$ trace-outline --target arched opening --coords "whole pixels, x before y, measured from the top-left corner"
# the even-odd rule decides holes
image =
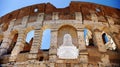
[[[63,45],[63,39],[65,34],[70,34],[72,38],[72,42],[77,48],[78,46],[78,42],[77,37],[78,39],[77,34],[77,30],[72,26],[68,25],[66,25],[62,26],[61,28],[59,28],[58,33],[58,37],[57,37],[58,39],[57,43],[58,41],[58,48],[62,43]]]
[[[26,43],[28,43],[29,44],[31,40],[34,36],[34,32],[35,32],[33,29],[32,31],[28,32],[26,38]]]
[[[48,56],[49,57],[48,53],[49,55],[50,44],[51,34],[51,30],[49,29],[47,29],[43,31],[42,39],[41,44],[41,46],[38,53],[38,60],[40,61],[44,61],[49,60]]]
[[[105,33],[102,33],[102,38],[103,42],[105,45],[106,49],[112,50],[116,50],[116,45],[111,36]]]
[[[31,30],[31,31],[27,33],[25,47],[24,45],[23,51],[19,52],[21,53],[24,53],[29,52],[32,45],[34,34],[34,30]]]
[[[39,60],[39,61],[43,61],[44,57],[42,55]]]
[[[78,58],[78,52],[79,54],[77,47],[78,47],[77,38],[78,38],[77,35],[77,31],[74,27],[67,25],[63,26],[58,30],[58,42],[57,40],[58,44],[57,53],[58,58],[65,59],[74,59]]]
[[[16,33],[13,38],[12,41],[11,46],[10,44],[8,51],[7,49],[7,54],[11,54],[12,51],[16,44],[18,36],[18,33]]]
[[[96,46],[94,44],[92,32],[90,30],[86,29],[84,29],[84,38],[86,46]]]
[[[49,50],[50,46],[51,33],[51,30],[49,29],[45,29],[47,30],[44,30],[42,38],[42,41],[41,48],[39,49],[44,50]]]
[[[103,33],[102,36],[103,42],[105,45],[108,41],[108,36],[107,38],[106,33]]]

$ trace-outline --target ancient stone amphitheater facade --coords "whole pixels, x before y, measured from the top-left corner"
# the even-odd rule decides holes
[[[12,12],[0,18],[0,65],[4,67],[120,67],[120,10],[118,9],[96,4],[83,2],[71,2],[69,6],[65,8],[57,8],[50,4],[51,3],[43,4],[39,4],[26,7]],[[47,50],[40,50],[42,39],[43,31],[47,29],[51,29],[51,35],[50,48]],[[25,43],[27,42],[25,41],[27,33],[31,31],[32,30],[34,30],[34,36],[29,43]],[[105,41],[105,36],[107,36],[109,41]],[[86,30],[87,32],[86,37],[84,31]]]

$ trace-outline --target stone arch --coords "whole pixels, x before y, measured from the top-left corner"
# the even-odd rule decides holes
[[[33,35],[34,37],[34,32],[35,28],[32,26],[28,27],[25,29],[25,41],[26,39],[28,34],[32,31],[33,31]],[[29,39],[31,40],[28,42],[28,43],[31,42],[31,41],[33,37]],[[27,40],[26,42],[27,44]]]
[[[80,28],[74,24],[69,23],[65,23],[63,24],[59,24],[57,27],[58,30],[61,28],[65,26],[70,26],[77,30],[77,28]]]
[[[44,40],[44,34],[48,29],[51,37],[51,33],[52,25],[43,25],[40,30],[41,30],[42,34],[41,43],[40,48],[41,50],[44,44],[43,41],[44,43],[43,38]],[[42,49],[44,50],[48,50],[50,47],[48,49]],[[45,38],[46,36],[48,34],[45,34]],[[50,46],[50,42],[49,45]],[[49,38],[48,37],[48,39],[49,39]],[[50,39],[51,41],[51,38]]]
[[[104,44],[106,48],[106,49],[111,50],[116,50],[117,47],[113,39],[110,35],[103,31],[102,33],[102,37]]]
[[[26,42],[28,45],[34,36],[34,30],[32,30],[28,32],[26,36]]]
[[[94,44],[93,35],[92,31],[86,28],[84,28],[84,38],[86,46],[96,46]]]
[[[70,34],[72,38],[72,43],[76,46],[78,46],[78,38],[77,40],[78,36],[77,38],[77,32],[76,28],[70,25],[65,25],[61,26],[58,30],[58,38],[57,36],[58,40],[57,43],[58,41],[58,48],[63,42],[63,38],[65,34]]]
[[[49,25],[43,25],[41,28],[42,31],[45,31],[47,29],[52,29],[52,25],[51,24]]]
[[[31,48],[33,41],[34,36],[34,32],[35,28],[33,26],[29,26],[31,27],[28,27],[24,30],[25,34],[25,42],[23,50],[22,49],[21,53],[29,52]],[[28,36],[33,36],[28,39],[29,41],[28,43],[26,39],[28,38],[26,37],[30,37]],[[27,35],[32,33],[30,32],[33,32],[32,35]]]
[[[35,27],[31,26],[29,28],[28,26],[25,30],[25,34],[29,33],[30,31],[35,29]]]

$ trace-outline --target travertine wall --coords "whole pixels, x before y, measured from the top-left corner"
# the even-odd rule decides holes
[[[6,66],[11,67],[15,66],[20,67],[22,66],[27,67],[40,67],[38,66],[45,67],[49,67],[47,66],[53,67],[57,67],[61,66],[66,67],[94,67],[92,66],[99,67],[104,67],[106,66],[111,67],[109,66],[114,67],[114,66],[119,67],[120,65],[120,57],[119,59],[120,53],[120,10],[118,9],[113,8],[95,4],[82,2],[71,2],[69,7],[63,8],[56,8],[52,5],[50,3],[44,4],[39,4],[31,6],[26,7],[12,12],[0,18],[0,24],[1,22],[0,29],[0,39],[1,43],[0,48],[0,62],[2,66]],[[79,55],[77,59],[62,59],[58,58],[57,53],[58,48],[60,47],[63,42],[63,36],[66,34],[70,34],[72,38],[72,42],[76,47],[79,51]],[[49,50],[40,50],[42,39],[42,35],[44,30],[46,30],[47,29],[51,29],[51,37],[50,46]],[[104,43],[103,42],[102,36],[103,32],[104,32],[111,36],[111,37],[115,43],[117,48],[116,50],[107,50]],[[84,36],[84,30],[85,28],[90,30],[92,33],[92,35],[94,46],[86,46]],[[30,43],[26,43],[25,40],[27,33],[31,31],[31,30],[35,30],[33,41],[32,39]],[[13,49],[9,52],[11,45]],[[14,39],[14,43],[15,45],[12,44]],[[34,11],[37,9],[39,11]],[[10,54],[7,53],[10,52]]]

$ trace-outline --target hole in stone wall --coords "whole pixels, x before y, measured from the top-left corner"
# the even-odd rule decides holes
[[[102,36],[103,42],[105,45],[106,49],[111,50],[116,50],[117,47],[114,41],[111,36],[106,33],[103,33]]]
[[[44,57],[41,56],[39,60],[39,61],[43,61]]]
[[[89,46],[95,46],[93,42],[93,39],[89,39]]]
[[[38,8],[35,8],[34,11],[35,13],[38,12]]]
[[[0,47],[3,41],[2,39],[0,42]]]
[[[96,11],[98,12],[102,11],[98,8],[96,8]]]
[[[106,44],[108,41],[108,39],[105,33],[102,34],[103,43]]]
[[[42,40],[41,48],[40,49],[44,50],[48,50],[50,48],[50,44],[51,34],[51,30],[50,29],[46,29],[43,33]]]

